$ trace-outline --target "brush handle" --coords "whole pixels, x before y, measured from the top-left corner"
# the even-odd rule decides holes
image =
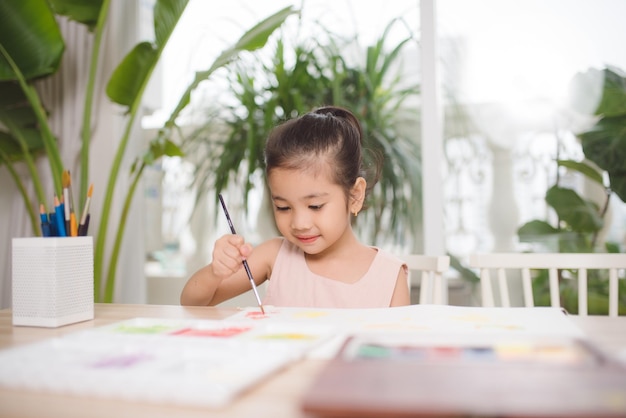
[[[258,291],[248,264],[246,260],[243,260],[243,265],[249,279],[251,283],[252,289],[255,295],[257,301],[262,313],[265,313],[261,300],[259,296]],[[224,212],[232,234],[236,234],[236,232],[223,198],[221,194],[218,195],[222,207]]]

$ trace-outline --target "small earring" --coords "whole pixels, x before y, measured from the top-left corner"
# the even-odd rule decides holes
[[[354,213],[353,212],[355,219],[357,217],[358,213],[359,212],[355,210]]]

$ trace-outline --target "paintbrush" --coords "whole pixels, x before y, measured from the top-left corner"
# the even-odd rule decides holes
[[[78,228],[78,236],[85,236],[87,233],[88,223],[90,215],[89,210],[90,212],[90,202],[92,197],[93,189],[93,184],[91,184],[88,190],[86,199],[81,216],[80,221]]]
[[[62,186],[63,198],[62,202],[64,206],[65,226],[66,236],[71,236],[71,205],[69,191],[69,186],[71,182],[69,173],[66,169],[62,173]]]
[[[249,267],[247,261],[244,259],[242,263],[249,279],[251,283],[252,289],[255,295],[257,301],[262,313],[265,314],[263,305],[259,296],[256,285]],[[236,232],[230,217],[226,206],[221,194],[218,195],[224,212],[232,234],[236,234]]]
[[[78,236],[78,223],[76,217],[76,213],[74,205],[74,200],[72,188],[71,178],[71,174],[69,170],[67,170],[68,184],[69,195],[70,213],[70,228],[71,234],[69,235],[74,237]]]

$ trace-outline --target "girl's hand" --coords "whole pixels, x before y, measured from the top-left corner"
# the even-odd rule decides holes
[[[247,245],[241,236],[232,234],[227,234],[219,238],[215,243],[213,253],[213,259],[211,265],[214,274],[217,278],[224,279],[233,275],[243,267],[242,263],[245,258],[249,256],[252,251],[252,247],[248,244]]]

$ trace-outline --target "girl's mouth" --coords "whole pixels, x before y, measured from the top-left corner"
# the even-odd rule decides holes
[[[301,243],[305,244],[309,244],[314,242],[317,240],[318,236],[296,236],[296,237]]]

